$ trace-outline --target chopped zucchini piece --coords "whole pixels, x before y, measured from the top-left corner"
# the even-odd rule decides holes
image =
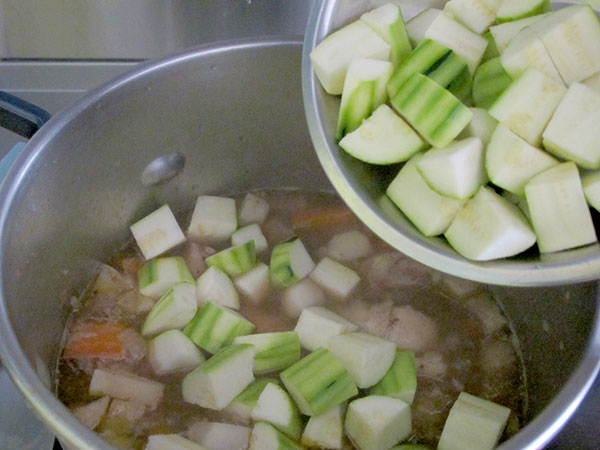
[[[562,99],[543,133],[543,143],[545,148],[552,153],[564,159],[572,161],[584,168],[591,169],[600,168],[600,126],[600,93],[580,83],[572,83]]]
[[[303,450],[303,448],[290,439],[271,425],[265,422],[259,422],[254,425],[250,439],[250,443],[249,450]]]
[[[312,351],[320,347],[327,348],[330,340],[333,336],[358,330],[358,326],[325,308],[316,306],[303,309],[301,313],[295,329],[299,336],[302,347]]]
[[[371,27],[375,31],[390,45],[390,60],[395,68],[396,66],[407,58],[411,51],[411,46],[405,25],[401,10],[396,4],[388,3],[361,15],[361,20]]]
[[[488,60],[480,66],[479,66],[474,76],[472,93],[474,104],[479,108],[488,109],[495,102],[511,83],[512,79],[504,69],[502,65],[499,57]]]
[[[450,0],[445,5],[443,11],[475,32],[479,34],[483,34],[495,20],[496,13],[503,2],[502,0]]]
[[[324,304],[326,301],[325,293],[318,285],[309,278],[304,278],[286,289],[282,295],[282,303],[283,309],[287,316],[293,319],[298,319],[304,309],[313,306],[318,306]]]
[[[254,331],[255,325],[250,322],[236,312],[220,306],[212,302],[205,302],[198,310],[195,316],[185,327],[183,331],[196,345],[213,354],[222,348],[232,343],[235,337],[250,334]]]
[[[487,400],[482,399],[462,391],[458,397],[451,409],[443,429],[438,445],[438,450],[464,450],[466,446],[473,450],[491,450],[496,446],[510,415],[510,409]]]
[[[266,200],[257,195],[248,192],[241,203],[238,215],[238,220],[240,227],[254,223],[261,225],[267,218],[269,211],[269,205]]]
[[[345,420],[345,427],[347,434],[359,450],[386,450],[405,439],[409,436],[412,430],[412,420],[410,406],[402,400],[384,396],[370,395],[350,402]]]
[[[270,284],[269,267],[265,264],[259,261],[254,267],[245,273],[238,276],[234,279],[234,284],[240,293],[255,304],[259,303],[266,297],[269,290]]]
[[[596,235],[591,216],[583,191],[577,168],[573,161],[556,165],[534,176],[525,186],[525,193],[533,227],[537,236],[538,247],[541,253],[546,253],[568,249],[596,242]]]
[[[191,425],[188,429],[186,434],[189,438],[211,450],[242,450],[248,447],[251,429],[247,427],[233,424],[214,422],[204,422],[198,421]]]
[[[311,448],[316,447],[330,449],[337,449],[341,450],[343,447],[343,419],[345,408],[345,404],[338,404],[324,413],[310,418],[303,432],[301,440],[302,445]]]
[[[392,364],[390,368],[383,378],[369,390],[369,394],[374,395],[381,395],[400,399],[406,401],[409,405],[413,402],[417,386],[417,376],[415,355],[412,351],[406,350],[397,350]]]
[[[389,60],[391,48],[374,30],[363,21],[357,20],[329,35],[311,52],[310,57],[315,73],[324,89],[330,94],[335,95],[342,94],[346,72],[351,61],[358,57],[385,60]]]
[[[217,267],[230,276],[236,276],[244,273],[251,269],[255,265],[256,261],[255,244],[253,239],[243,244],[231,247],[214,254],[205,259],[207,265]]]
[[[258,399],[255,407],[252,412],[252,418],[255,422],[262,421],[268,422],[292,439],[297,440],[300,438],[302,431],[302,424],[299,412],[296,406],[286,391],[276,384],[268,383],[264,388]]]
[[[250,422],[252,411],[256,405],[259,397],[266,385],[270,383],[278,384],[278,380],[270,378],[259,378],[253,382],[237,396],[232,401],[223,411],[244,422]]]
[[[544,17],[546,15],[538,15],[510,22],[503,23],[496,25],[490,27],[490,31],[499,52],[501,55],[512,39],[523,29]]]
[[[498,124],[498,121],[491,116],[489,114],[486,109],[474,107],[470,109],[473,115],[473,117],[466,127],[457,138],[462,139],[469,137],[476,137],[480,139],[485,149],[489,142],[493,132]]]
[[[188,230],[188,234],[192,239],[211,244],[218,243],[226,241],[237,228],[237,218],[235,200],[230,198],[211,196],[198,196]]]
[[[272,251],[270,263],[270,278],[273,285],[280,288],[289,286],[303,278],[313,270],[314,266],[314,262],[299,238],[295,237],[287,241],[277,244]]]
[[[459,253],[469,259],[482,261],[513,256],[531,247],[536,242],[536,237],[526,219],[516,206],[507,201],[488,187],[482,186],[477,194],[465,203],[463,207],[458,213],[444,235],[452,247]]]
[[[153,259],[144,264],[138,273],[138,283],[140,294],[154,298],[159,298],[171,288],[174,284],[182,282],[194,283],[194,279],[182,257],[166,257]]]
[[[211,266],[196,280],[196,296],[199,304],[209,301],[236,310],[240,308],[239,297],[232,281],[225,272],[214,266]]]
[[[267,241],[261,230],[259,225],[254,223],[255,224],[250,224],[240,228],[232,234],[231,238],[231,242],[233,246],[241,245],[253,239],[256,253],[260,253],[267,249],[268,245]]]
[[[155,257],[180,244],[185,241],[185,237],[168,205],[164,205],[152,213],[130,226],[131,231],[142,253],[147,260]]]
[[[500,24],[506,22],[511,22],[542,14],[551,11],[550,0],[503,0],[501,5],[496,14],[496,22]]]
[[[255,353],[253,370],[255,374],[262,374],[280,370],[288,367],[300,359],[301,351],[298,333],[294,331],[288,331],[286,332],[276,332],[256,334],[236,337],[233,342],[252,344],[255,348]]]
[[[147,353],[148,359],[155,373],[159,375],[180,371],[190,370],[196,367],[206,359],[190,339],[179,330],[169,330],[151,339],[148,344]]]
[[[329,351],[323,348],[319,348],[302,359],[281,373],[280,377],[284,385],[295,401],[302,413],[310,416],[322,414],[337,405],[358,394],[358,390],[350,374],[336,357]]]
[[[360,281],[360,277],[356,272],[340,263],[328,257],[324,257],[315,267],[309,275],[311,279],[326,291],[340,299],[346,298],[349,294]]]
[[[164,294],[152,308],[145,320],[141,330],[141,334],[146,337],[156,335],[168,330],[183,328],[194,316],[198,308],[196,296],[196,289],[194,283],[183,282],[176,284]]]
[[[204,408],[216,410],[222,410],[254,380],[252,369],[254,354],[254,346],[247,344],[238,344],[225,347],[184,377],[182,384],[182,393],[184,401],[198,405]]]

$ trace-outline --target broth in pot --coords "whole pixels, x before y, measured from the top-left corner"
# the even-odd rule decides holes
[[[511,410],[500,429],[503,440],[517,431],[526,409],[525,377],[517,339],[501,309],[484,285],[448,276],[421,265],[388,246],[365,228],[335,194],[284,189],[252,192],[215,204],[215,210],[185,211],[177,217],[180,224],[192,223],[183,242],[147,260],[134,241],[105,264],[82,297],[73,300],[73,312],[67,326],[57,376],[57,394],[79,419],[118,448],[135,448],[193,448],[191,441],[208,450],[264,448],[265,436],[282,436],[287,445],[272,448],[365,448],[365,438],[353,429],[349,404],[366,397],[393,399],[407,413],[409,430],[394,441],[436,447],[458,394],[467,393]],[[326,353],[342,367],[335,381],[347,380],[347,398],[307,400],[292,381],[292,369],[318,352]],[[393,371],[400,354],[413,362],[417,385],[395,394],[381,380]],[[355,336],[375,354],[392,354],[395,361],[368,363],[374,367],[363,367],[342,349],[345,334]],[[149,261],[174,260],[187,274],[177,281],[180,289],[164,285],[160,294],[154,287],[168,269],[149,269]],[[340,413],[328,428],[335,436],[328,444],[309,422],[336,407]],[[254,360],[248,376],[246,364],[231,362],[222,355],[234,348],[253,348]],[[258,343],[246,337],[276,332],[288,339],[263,351]],[[232,208],[236,224],[217,220],[211,235],[194,221],[226,215],[227,208]],[[279,423],[270,408],[281,399],[291,402],[291,421]],[[234,253],[224,257],[221,251],[242,246],[251,239],[254,259],[248,263],[246,254]],[[317,381],[328,369],[322,367],[311,376]],[[232,391],[221,397],[219,382]],[[236,323],[227,335],[223,324]]]

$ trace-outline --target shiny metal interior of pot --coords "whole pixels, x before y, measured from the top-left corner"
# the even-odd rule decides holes
[[[129,237],[128,224],[166,201],[175,210],[191,204],[198,194],[224,194],[269,187],[331,188],[313,150],[304,117],[300,80],[301,42],[292,39],[223,44],[200,49],[145,66],[97,90],[70,109],[52,119],[30,142],[0,190],[1,213],[0,220],[1,251],[0,256],[0,349],[7,369],[40,417],[68,446],[84,449],[106,449],[110,447],[71,416],[52,394],[54,369],[71,296],[78,295],[90,279],[97,261],[107,260]],[[600,357],[597,290],[594,283],[574,286],[538,289],[526,288],[494,288],[519,337],[526,366],[529,395],[529,426],[502,446],[506,449],[538,448],[552,437],[569,417],[593,381]],[[176,151],[186,156],[183,171],[169,181],[150,186],[141,182],[145,167],[156,158]]]

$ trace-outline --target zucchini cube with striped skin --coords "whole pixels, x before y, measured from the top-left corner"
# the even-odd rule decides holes
[[[314,269],[314,262],[299,238],[295,237],[287,241],[279,243],[273,248],[270,261],[269,271],[272,284],[276,287],[283,288],[291,285],[308,275]]]
[[[358,390],[350,374],[336,357],[329,351],[323,348],[319,348],[302,359],[281,373],[280,377],[285,387],[297,404],[300,411],[304,414],[311,416],[320,414],[358,394]]]
[[[236,276],[244,273],[251,269],[256,264],[255,243],[253,239],[242,244],[225,249],[206,258],[205,261],[207,265],[216,267],[231,276]]]
[[[147,317],[142,327],[141,332],[143,336],[152,336],[170,330],[183,328],[194,316],[197,310],[197,303],[195,291],[195,284],[185,282],[175,284],[170,290],[165,293],[153,307]]]
[[[203,349],[211,353],[215,353],[224,347],[230,345],[237,336],[251,334],[256,326],[236,312],[220,306],[212,302],[206,302],[200,307],[192,320],[187,324],[183,330],[184,334],[190,338],[194,343]]]
[[[182,384],[182,393],[184,401],[195,404],[207,409],[220,410],[224,408],[249,385],[255,380],[252,370],[254,354],[254,346],[247,344],[236,344],[224,348],[184,377]]]
[[[304,450],[303,448],[274,427],[270,424],[265,422],[258,422],[254,425],[250,439],[249,450]]]
[[[472,118],[472,112],[451,93],[426,76],[419,73],[414,73],[407,80],[392,99],[391,104],[421,135],[424,139],[436,148],[446,147],[463,130]]]
[[[405,27],[405,23],[400,9],[396,4],[388,3],[363,14],[360,19],[368,25],[382,37],[391,46],[390,55],[390,60],[395,67],[409,55],[411,50],[411,44]]]
[[[268,383],[279,384],[278,380],[270,378],[259,378],[254,381],[237,396],[232,401],[223,411],[244,422],[250,422],[252,411],[256,405],[260,395]]]
[[[380,381],[369,390],[369,394],[374,395],[380,395],[402,399],[409,404],[412,404],[416,392],[417,384],[416,362],[414,352],[406,350],[405,351],[397,350],[394,360],[389,370]]]
[[[284,369],[288,367],[300,359],[301,353],[300,341],[297,332],[293,331],[277,332],[255,334],[236,337],[233,342],[251,344],[255,347],[254,373],[258,374],[262,374]]]
[[[479,66],[474,75],[472,91],[473,102],[479,108],[487,109],[494,103],[513,81],[509,74],[505,70],[501,63],[500,56],[489,60]]]
[[[130,229],[142,253],[147,260],[155,257],[180,244],[185,241],[185,237],[168,205],[164,205],[152,213],[130,226]]]
[[[510,409],[487,400],[482,399],[465,392],[461,392],[451,409],[443,429],[438,445],[438,450],[464,450],[468,442],[468,448],[475,450],[491,450],[496,446],[510,415]]]
[[[495,20],[496,13],[501,6],[502,0],[450,0],[445,5],[443,11],[478,34],[484,33]]]
[[[351,440],[359,450],[385,450],[407,438],[412,430],[412,420],[410,406],[402,400],[390,397],[373,395],[369,395],[350,402],[345,420],[345,429]]]
[[[182,257],[165,257],[163,258],[156,258],[151,260],[144,264],[138,273],[138,287],[141,294],[153,298],[158,298],[165,294],[174,284],[183,282],[194,283],[194,279]]]

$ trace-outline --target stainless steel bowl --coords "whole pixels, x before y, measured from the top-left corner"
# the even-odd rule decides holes
[[[328,177],[340,195],[360,219],[373,231],[391,245],[411,257],[438,270],[462,277],[487,283],[516,286],[554,285],[587,281],[600,278],[600,245],[596,244],[572,250],[543,255],[529,254],[495,261],[481,262],[467,260],[454,251],[443,238],[423,236],[397,208],[384,196],[385,190],[399,169],[399,165],[379,167],[362,163],[346,154],[337,144],[335,133],[340,98],[327,94],[317,80],[310,63],[309,54],[326,35],[359,17],[361,13],[385,3],[390,0],[325,0],[314,4],[308,23],[302,63],[304,104],[309,128],[317,154]],[[408,1],[399,2],[406,21],[425,8],[443,6],[443,1],[431,0],[426,2]],[[566,4],[553,2],[556,9]]]
[[[205,47],[142,66],[89,94],[74,106],[49,120],[28,144],[0,188],[0,354],[4,365],[34,411],[69,449],[110,450],[109,444],[76,420],[54,395],[55,368],[63,329],[70,310],[69,299],[80,292],[91,278],[97,261],[106,261],[129,237],[128,224],[166,201],[174,209],[189,207],[199,194],[226,194],[256,188],[291,186],[332,190],[312,148],[302,109],[300,77],[301,43],[293,39],[227,43]],[[532,450],[541,448],[562,428],[587,392],[600,366],[600,338],[598,290],[594,283],[541,289],[525,288],[498,288],[494,290],[519,338],[527,375],[528,403],[525,428],[500,447],[504,450]],[[145,168],[157,157],[177,151],[186,156],[183,171],[170,180],[150,187],[141,181]]]

